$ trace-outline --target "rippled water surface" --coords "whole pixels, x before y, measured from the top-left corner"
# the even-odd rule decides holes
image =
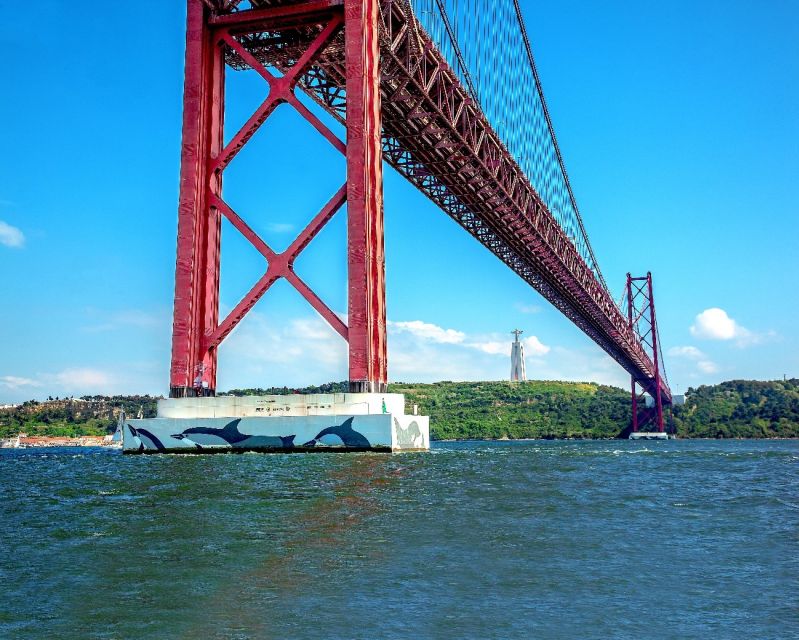
[[[448,638],[799,638],[799,442],[537,442],[507,443],[440,443],[428,454],[129,456],[102,450],[3,450],[0,454],[0,638],[323,638],[327,639]]]

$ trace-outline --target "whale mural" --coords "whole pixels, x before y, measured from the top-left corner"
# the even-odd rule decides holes
[[[308,447],[314,447],[326,444],[337,445],[336,439],[340,441],[342,445],[355,448],[370,448],[371,444],[365,436],[351,428],[354,418],[350,417],[340,425],[326,428],[322,430],[311,440],[302,445]]]
[[[186,429],[179,433],[170,435],[171,437],[193,445],[197,448],[212,447],[231,447],[235,449],[290,449],[294,447],[295,435],[283,436],[261,435],[251,435],[240,432],[238,427],[242,419],[234,419],[221,429],[206,427],[193,427]]]
[[[136,428],[127,423],[127,427],[130,432],[132,437],[138,451],[150,450],[154,449],[160,451],[165,450],[165,447],[159,438],[149,431],[141,427]]]
[[[125,419],[123,423],[123,451],[127,453],[180,453],[193,454],[249,451],[286,453],[336,451],[369,451],[416,450],[428,448],[427,426],[420,417],[399,416],[399,424],[391,413],[380,414],[284,416],[263,417],[259,416],[197,417],[176,418],[168,417]]]

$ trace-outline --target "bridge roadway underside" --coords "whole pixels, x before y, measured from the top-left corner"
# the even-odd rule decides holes
[[[650,394],[656,395],[655,366],[635,336],[629,323],[597,276],[591,270],[490,125],[478,105],[412,15],[409,2],[380,0],[379,31],[381,75],[380,89],[384,159],[539,292],[610,355]],[[285,0],[253,0],[253,9],[216,17],[260,63],[283,70],[291,66],[336,13],[343,11],[341,0],[323,0],[297,3]],[[345,55],[343,32],[339,32],[322,51],[300,82],[300,88],[340,122],[346,124]],[[228,48],[225,61],[233,68],[246,69],[249,65],[234,51]],[[662,379],[659,392],[664,403],[671,403],[671,392]]]

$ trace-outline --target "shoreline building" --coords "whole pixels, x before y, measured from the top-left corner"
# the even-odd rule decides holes
[[[511,357],[511,368],[510,381],[526,381],[526,371],[524,357],[523,344],[520,342],[519,337],[524,331],[516,329],[511,332],[515,338],[512,344]]]

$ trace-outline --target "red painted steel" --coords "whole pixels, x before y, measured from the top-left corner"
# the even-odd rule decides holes
[[[626,290],[629,327],[638,337],[642,345],[649,348],[654,367],[654,378],[655,388],[661,388],[662,381],[656,316],[651,272],[641,277],[633,277],[628,272]],[[636,432],[643,428],[650,429],[654,427],[659,433],[664,431],[664,423],[663,402],[660,394],[652,395],[653,407],[644,406],[643,410],[639,410],[638,380],[632,375],[631,380],[632,410],[632,430]]]
[[[382,184],[380,161],[381,129],[383,158],[543,295],[629,372],[634,382],[664,405],[672,401],[657,355],[651,356],[598,275],[589,267],[424,30],[420,27],[407,0],[250,0],[248,9],[239,10],[239,0],[197,0],[189,0],[189,32],[187,36],[186,106],[181,194],[181,215],[176,292],[176,341],[173,350],[173,386],[185,386],[201,360],[213,365],[217,345],[278,276],[285,277],[349,340],[351,388],[364,390],[384,388],[386,378]],[[280,102],[289,102],[347,157],[349,303],[347,328],[292,274],[292,255],[273,253],[221,199],[221,171]],[[202,189],[186,186],[202,184],[209,128],[191,129],[199,114],[196,99],[205,89],[203,70],[194,68],[210,40],[195,33],[218,34],[227,65],[237,69],[255,68],[270,85],[269,97],[232,141],[209,161],[217,180],[202,201]],[[227,319],[218,325],[209,322],[208,288],[215,280],[196,257],[195,227],[201,227],[208,208],[224,215],[264,254],[270,266],[264,276]],[[293,96],[295,84],[347,127],[347,148]],[[202,281],[200,302],[182,300],[198,278]],[[338,208],[335,203],[320,215],[320,224]],[[205,250],[206,264],[213,268],[215,253]],[[204,309],[196,319],[190,312],[198,303]],[[275,76],[269,69],[278,69],[284,76]]]
[[[652,353],[655,369],[655,382],[658,389],[661,387],[661,375],[660,371],[658,337],[657,325],[651,272],[647,274],[649,308],[650,310],[650,325],[652,328]],[[654,398],[656,410],[656,423],[659,432],[664,432],[664,426],[662,397],[659,392]]]
[[[378,22],[379,12],[377,0],[344,0],[345,24],[344,40],[346,64],[347,188],[348,212],[349,326],[349,372],[351,391],[385,391],[387,379],[385,289],[385,272],[383,220],[380,76],[378,37]]]
[[[535,288],[606,351],[654,395],[659,392],[667,404],[671,396],[667,383],[655,388],[654,364],[630,330],[625,317],[600,279],[591,270],[470,97],[468,92],[414,17],[408,3],[382,0],[380,35],[382,73],[380,87],[382,106],[384,159]],[[320,105],[343,122],[346,100],[342,87],[347,84],[342,60],[333,47],[303,79],[301,84]],[[259,51],[259,55],[279,66],[288,54],[276,47]]]
[[[172,396],[194,395],[203,386],[212,394],[216,387],[217,348],[275,281],[284,277],[350,345],[350,377],[353,390],[386,390],[385,306],[379,84],[379,52],[377,44],[378,9],[376,0],[348,0],[345,8],[340,1],[326,0],[260,7],[241,13],[219,13],[220,6],[197,0],[187,0],[188,15],[184,107],[184,123],[178,232],[178,249],[170,390]],[[270,248],[222,198],[222,175],[227,166],[281,103],[292,105],[324,137],[347,158],[347,181],[285,251],[279,253]],[[296,258],[347,200],[348,204],[349,328],[293,270]],[[344,143],[294,95],[299,81],[347,25],[345,67],[348,71],[350,104],[346,119],[348,143]],[[227,317],[219,322],[218,309],[220,253],[220,223],[223,215],[267,260],[267,270]],[[260,74],[269,85],[268,96],[228,144],[223,146],[224,70],[226,56],[233,56]],[[280,65],[280,74],[274,73],[248,49],[250,34],[267,31],[273,35],[300,28],[314,31],[294,52],[291,62]]]
[[[207,158],[217,152],[222,143],[224,87],[224,64],[223,51],[213,43],[211,31],[206,23],[211,11],[201,2],[189,2],[187,9],[183,134],[181,163],[174,315],[170,381],[171,393],[181,395],[192,389],[195,378],[201,373],[213,389],[216,377],[216,358],[202,351],[203,335],[215,325],[218,307],[220,215],[208,207],[209,196],[221,190],[221,180],[211,182]]]

